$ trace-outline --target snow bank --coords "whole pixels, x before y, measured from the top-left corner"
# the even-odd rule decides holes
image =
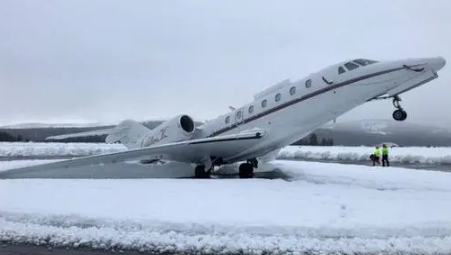
[[[369,157],[375,148],[371,147],[367,147],[361,146],[361,147],[331,146],[288,146],[279,153],[278,158],[283,159],[306,159],[327,160],[350,161],[369,161]],[[409,163],[440,164],[451,164],[451,147],[395,147],[390,149],[390,162]]]
[[[85,156],[122,151],[127,149],[121,144],[86,143],[36,143],[30,142],[28,143],[24,142],[16,143],[0,142],[0,157],[17,157],[40,156],[40,157],[47,156]]]
[[[73,143],[0,143],[0,157],[28,157],[37,156],[41,157],[72,156],[84,156],[115,152],[127,150],[122,144],[111,144]],[[369,155],[374,151],[372,147],[319,146],[288,146],[279,152],[278,159],[305,159],[349,161],[369,161]],[[451,147],[397,147],[390,150],[390,158],[391,162],[408,163],[441,164],[451,164]]]
[[[163,253],[230,254],[299,254],[305,252],[321,254],[328,253],[353,253],[442,254],[451,252],[451,173],[408,170],[394,167],[387,169],[362,166],[276,160],[271,164],[292,177],[291,181],[258,179],[216,179],[206,180],[184,179],[92,180],[46,180],[42,179],[0,180],[0,241],[18,241],[74,247],[86,246],[103,249],[127,249]]]
[[[5,241],[21,242],[60,247],[79,248],[85,247],[97,249],[112,250],[132,250],[157,254],[291,254],[420,254],[449,254],[451,243],[451,237],[447,236],[443,237],[438,236],[424,237],[392,237],[387,239],[375,238],[343,237],[339,238],[329,237],[306,237],[293,235],[258,233],[252,232],[235,227],[225,228],[195,226],[185,227],[186,232],[167,230],[143,226],[136,222],[133,227],[123,228],[116,226],[114,222],[110,222],[113,226],[93,226],[81,227],[77,226],[71,227],[62,227],[47,225],[11,222],[0,219],[1,230],[0,237]],[[93,219],[84,219],[89,223]],[[120,226],[124,222],[115,222]],[[275,233],[279,229],[274,229]]]

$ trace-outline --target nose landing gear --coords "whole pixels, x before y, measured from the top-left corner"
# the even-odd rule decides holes
[[[389,96],[379,97],[368,100],[368,101],[379,100],[383,100],[393,98],[393,106],[398,109],[396,109],[393,113],[392,116],[394,120],[398,121],[402,121],[406,120],[407,116],[407,115],[406,111],[402,108],[399,102],[401,101],[401,98],[397,95],[393,96]]]
[[[402,121],[406,120],[407,116],[407,114],[401,106],[399,102],[402,100],[397,95],[393,97],[393,106],[398,109],[393,112],[392,117],[397,121]]]

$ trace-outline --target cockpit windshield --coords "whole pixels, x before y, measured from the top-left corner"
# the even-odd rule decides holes
[[[356,59],[352,61],[360,65],[364,66],[376,63],[379,61],[364,59]]]
[[[360,67],[356,64],[352,62],[349,62],[343,65],[350,71],[358,68]]]
[[[379,61],[364,59],[356,59],[354,60],[353,60],[344,64],[343,66],[339,66],[338,69],[338,74],[342,74],[346,72],[346,71],[350,71],[358,68],[362,66],[364,66],[376,63]]]

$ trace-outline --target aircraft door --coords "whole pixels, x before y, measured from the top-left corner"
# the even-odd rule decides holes
[[[338,115],[340,111],[341,110],[337,108],[337,103],[336,99],[339,92],[340,91],[336,89],[335,90],[334,85],[340,82],[340,78],[339,74],[341,69],[337,71],[338,67],[331,67],[331,68],[324,71],[321,75],[320,81],[321,87],[325,88],[329,88],[333,90],[330,90],[324,94],[324,103],[328,110],[334,115]]]
[[[329,69],[325,71],[322,75],[322,82],[324,82],[325,86],[329,86],[334,84],[335,83],[336,83],[337,76],[338,76],[336,72],[335,73],[336,69],[334,67],[333,69]]]

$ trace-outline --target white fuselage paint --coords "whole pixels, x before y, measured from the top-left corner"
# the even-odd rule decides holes
[[[303,138],[322,125],[376,97],[387,94],[396,95],[400,93],[390,94],[397,91],[402,93],[407,89],[415,87],[421,82],[436,78],[436,72],[442,68],[446,62],[442,57],[436,58],[410,59],[386,62],[377,62],[338,74],[338,68],[351,61],[345,61],[321,70],[293,83],[288,81],[273,86],[277,89],[268,88],[268,93],[257,94],[253,101],[241,106],[206,123],[199,127],[201,131],[195,138],[232,134],[255,128],[264,129],[268,135],[258,145],[225,160],[230,161],[244,160],[248,158],[259,157],[273,151],[289,145]],[[423,70],[418,72],[409,69],[405,66]],[[293,86],[297,91],[293,94],[289,93]],[[280,94],[280,101],[275,100],[277,94]],[[312,81],[310,86],[305,86],[308,80]],[[262,107],[262,100],[267,102],[266,106]],[[253,105],[253,112],[248,111]],[[226,118],[231,120],[226,124]]]

